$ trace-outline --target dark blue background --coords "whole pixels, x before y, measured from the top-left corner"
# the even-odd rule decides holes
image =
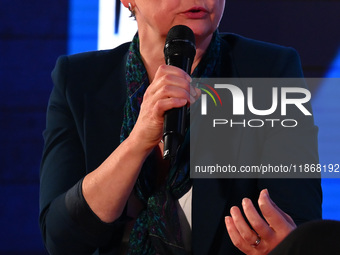
[[[0,11],[0,163],[0,254],[45,254],[38,226],[39,167],[43,141],[41,135],[45,125],[45,112],[48,99],[52,86],[50,75],[57,57],[62,54],[67,54],[69,5],[68,0],[49,1],[37,0],[33,1],[21,0],[1,0]],[[254,38],[294,47],[299,51],[306,76],[313,77],[320,77],[325,76],[335,58],[340,46],[339,14],[340,10],[340,3],[333,1],[280,1],[228,0],[226,13],[221,25],[221,31],[230,31]],[[336,180],[331,182],[334,186],[340,183]],[[312,88],[316,94],[321,88]],[[337,206],[339,201],[333,200]]]
[[[68,1],[64,0],[53,1],[1,0],[0,7],[0,150],[0,254],[45,254],[38,226],[38,216],[39,166],[43,142],[41,134],[45,124],[45,118],[46,106],[52,86],[50,77],[50,73],[58,55],[67,53]]]

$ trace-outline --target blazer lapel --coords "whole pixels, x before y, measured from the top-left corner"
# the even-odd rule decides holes
[[[224,221],[225,216],[229,214],[229,208],[231,192],[232,184],[231,179],[193,179],[192,212],[192,250],[193,254],[216,254],[217,251],[214,250],[214,241],[220,242],[228,239],[227,238],[215,235],[220,235],[225,231],[217,231],[221,228],[225,228]],[[236,166],[239,159],[239,150],[241,143],[243,132],[243,128],[232,128],[226,132],[225,136],[220,139],[225,144],[224,149],[225,154],[230,164]],[[221,45],[221,51],[222,59],[220,73],[222,77],[237,77],[237,71],[232,60],[232,56],[229,44],[224,39]],[[232,101],[223,103],[229,104],[228,108],[232,110]],[[241,118],[238,116],[233,116],[236,122]],[[222,244],[226,248],[230,243],[230,239],[228,243]],[[221,248],[219,243],[215,245]],[[192,151],[196,151],[194,147]]]
[[[215,239],[223,243],[226,237],[217,236],[225,231],[218,231],[222,228],[225,228],[224,221],[224,217],[229,214],[232,196],[237,196],[237,194],[231,194],[232,184],[232,179],[207,179],[195,178],[193,182],[192,209],[192,244],[193,254],[216,254],[213,252]],[[235,128],[228,131],[223,139],[225,156],[227,161],[232,166],[238,166],[240,153],[239,152],[243,134],[243,128]],[[209,157],[209,151],[201,157]],[[226,242],[221,246],[227,246],[231,244]],[[212,160],[208,159],[208,162],[213,162],[213,154],[212,156]]]
[[[123,111],[126,99],[126,83],[125,76],[126,54],[120,58],[120,60],[111,65],[107,63],[109,67],[98,66],[97,68],[110,68],[105,77],[100,77],[95,74],[96,78],[92,85],[90,84],[85,95],[84,124],[85,129],[84,132],[85,136],[84,138],[87,168],[88,172],[93,170],[99,166],[114,150],[120,143],[120,133],[123,117]],[[99,73],[103,73],[98,70],[95,70]]]

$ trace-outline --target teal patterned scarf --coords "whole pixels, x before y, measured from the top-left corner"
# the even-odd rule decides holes
[[[151,153],[144,163],[136,183],[134,191],[145,207],[140,213],[130,234],[128,254],[177,254],[187,254],[184,248],[179,220],[177,212],[176,201],[186,193],[188,192],[192,184],[190,179],[189,162],[189,133],[187,129],[184,141],[178,152],[178,156],[170,170],[164,185],[161,187],[157,187],[155,178],[157,169],[154,164],[155,160],[155,152]],[[127,98],[124,110],[124,117],[121,132],[121,143],[127,138],[132,130],[137,120],[144,94],[149,84],[148,76],[140,55],[138,34],[136,34],[130,46],[126,66]],[[192,77],[219,77],[221,37],[215,32],[206,53],[203,57],[200,63],[193,72]]]

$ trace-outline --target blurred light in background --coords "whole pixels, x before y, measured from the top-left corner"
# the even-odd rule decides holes
[[[340,164],[340,117],[339,119],[340,111],[340,105],[339,101],[340,89],[340,47],[338,53],[324,78],[330,78],[330,80],[326,79],[325,80],[318,89],[313,97],[312,103],[314,112],[315,123],[319,128],[319,151],[320,163],[321,165],[334,164]],[[339,176],[337,179],[322,179],[323,193],[324,197],[323,204],[323,218],[328,219],[335,219],[340,220],[340,205],[339,201],[340,187],[340,168],[338,173],[333,173]]]
[[[129,10],[122,5],[119,0],[102,0],[96,1],[74,0],[70,0],[69,26],[69,30],[68,53],[71,54],[99,49],[111,49],[127,41],[131,41],[137,30],[137,24],[133,17],[131,19]],[[120,11],[116,14],[116,10],[117,5]]]

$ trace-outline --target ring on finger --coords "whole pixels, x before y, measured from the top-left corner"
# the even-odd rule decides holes
[[[252,247],[255,248],[261,243],[261,238],[258,234],[257,239],[254,244],[251,244]]]

